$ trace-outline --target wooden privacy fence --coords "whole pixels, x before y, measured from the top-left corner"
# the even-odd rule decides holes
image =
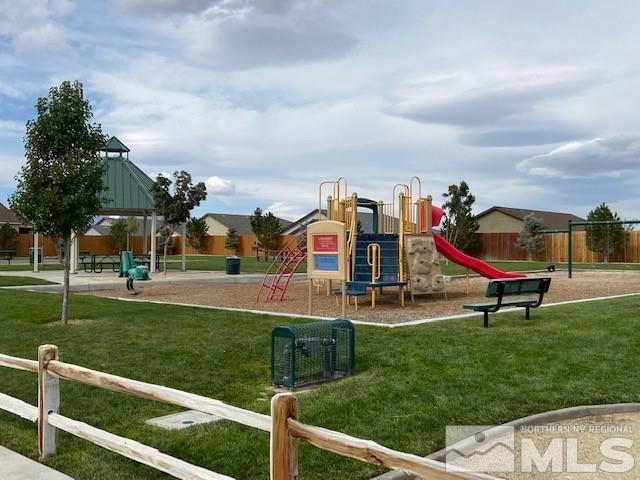
[[[109,236],[99,236],[85,235],[80,237],[79,251],[85,251],[96,254],[119,254],[118,250],[113,244]],[[187,255],[196,254],[219,255],[229,255],[233,253],[225,248],[226,235],[214,235],[205,237],[202,249],[196,250],[187,245],[186,251]],[[236,253],[241,256],[255,256],[256,235],[239,235],[240,244]],[[33,238],[31,234],[20,234],[16,251],[18,257],[28,257],[29,248],[33,246]],[[44,256],[49,257],[57,255],[54,243],[50,237],[40,237],[40,243]],[[143,236],[132,236],[130,247],[134,253],[143,253],[144,241]],[[171,253],[178,254],[182,252],[182,236],[173,236],[172,241],[173,248]],[[281,246],[285,244],[293,237],[288,235],[282,235],[277,245]],[[147,252],[150,248],[150,239],[147,237]]]
[[[293,480],[298,478],[298,443],[303,440],[320,449],[390,469],[405,471],[423,478],[436,480],[473,479],[498,480],[490,475],[473,474],[440,462],[386,448],[372,441],[360,439],[338,432],[302,423],[298,420],[297,399],[291,394],[277,394],[272,399],[270,416],[226,404],[217,400],[171,388],[129,379],[60,361],[57,346],[44,344],[38,348],[38,360],[36,361],[0,354],[0,366],[37,373],[38,377],[38,405],[34,406],[0,392],[0,408],[38,425],[38,452],[41,460],[56,453],[58,446],[57,430],[62,430],[111,451],[180,479],[199,480],[229,480],[231,477],[205,469],[160,452],[156,449],[130,439],[116,435],[62,415],[59,411],[61,401],[59,379],[64,379],[116,392],[166,403],[210,414],[270,433],[270,479],[275,480]]]
[[[480,248],[473,254],[487,260],[527,260],[527,253],[523,250],[516,247],[514,243],[518,240],[519,233],[479,233]],[[533,260],[549,262],[568,262],[568,233],[557,232],[545,234],[545,243],[543,248],[532,257]],[[629,232],[627,245],[609,256],[609,262],[640,263],[640,231]],[[604,261],[603,256],[588,249],[586,239],[586,231],[573,231],[573,261],[583,263],[599,263]]]

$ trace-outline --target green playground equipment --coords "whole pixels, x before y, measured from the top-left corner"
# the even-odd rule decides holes
[[[119,276],[128,278],[131,280],[150,280],[148,266],[139,266],[136,264],[133,252],[129,251],[122,251],[120,259],[120,272]]]

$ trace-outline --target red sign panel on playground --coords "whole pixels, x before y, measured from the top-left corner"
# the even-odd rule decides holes
[[[313,251],[317,253],[318,252],[338,252],[338,235],[332,234],[317,234],[313,236]]]

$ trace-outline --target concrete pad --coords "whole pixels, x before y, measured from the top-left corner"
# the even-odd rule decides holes
[[[0,477],[4,480],[73,480],[72,478],[35,461],[5,448],[0,445]]]
[[[151,419],[147,420],[145,423],[169,430],[184,429],[196,425],[205,424],[221,420],[221,418],[214,415],[192,410],[188,410],[186,411],[177,413]]]
[[[218,271],[191,271],[185,272],[171,271],[166,274],[159,272],[154,273],[149,281],[136,281],[134,285],[137,290],[143,291],[145,286],[214,283],[259,283],[263,281],[264,273],[249,273],[237,275],[228,275],[224,272]],[[119,278],[117,273],[109,271],[98,274],[81,272],[70,276],[70,291],[79,292],[126,289],[125,279]],[[6,274],[10,275],[34,277],[55,282],[55,285],[45,285],[4,287],[2,288],[10,289],[59,293],[63,290],[63,271],[45,271],[40,273],[26,272],[0,272],[0,276]],[[292,281],[306,280],[306,273],[297,273],[293,275]]]

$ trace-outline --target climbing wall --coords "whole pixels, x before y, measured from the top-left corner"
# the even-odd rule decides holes
[[[441,271],[439,260],[439,254],[437,250],[432,236],[422,235],[409,235],[405,237],[406,247],[406,257],[408,268],[412,295],[419,294],[430,294],[444,291],[444,278]]]

